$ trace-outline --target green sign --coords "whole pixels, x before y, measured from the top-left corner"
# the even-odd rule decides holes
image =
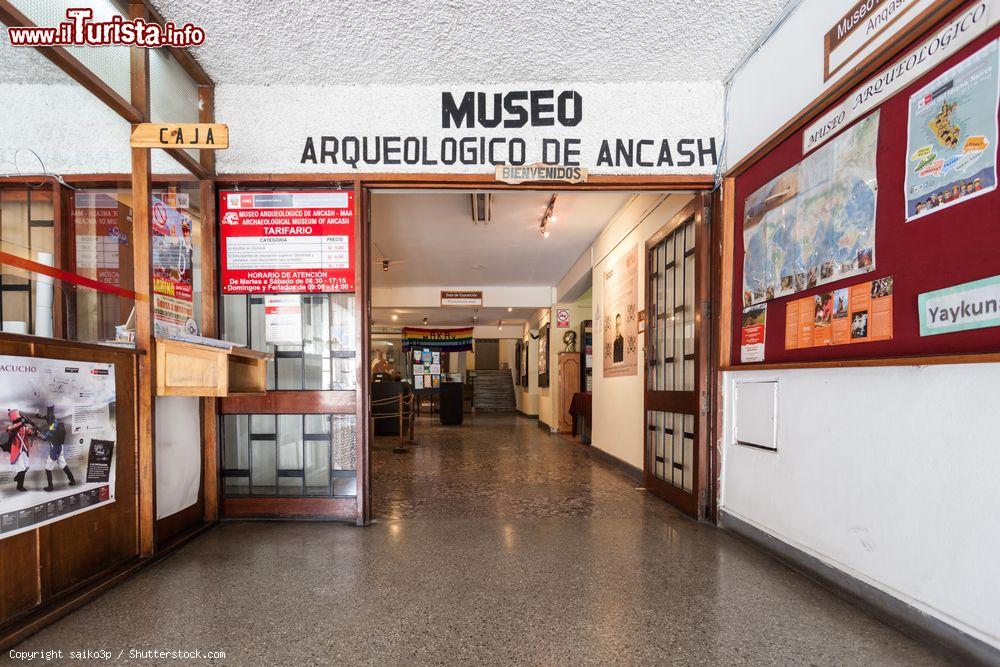
[[[920,321],[920,336],[927,336],[967,330],[1000,326],[1000,275],[918,295],[918,306]]]

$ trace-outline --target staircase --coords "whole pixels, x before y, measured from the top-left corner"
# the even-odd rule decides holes
[[[475,412],[489,413],[504,412],[515,412],[516,406],[512,376],[510,369],[500,370],[477,370],[473,385],[473,405]]]

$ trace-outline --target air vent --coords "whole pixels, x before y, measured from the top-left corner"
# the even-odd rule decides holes
[[[472,217],[474,224],[489,224],[491,220],[492,206],[492,195],[488,193],[474,193],[471,195]]]

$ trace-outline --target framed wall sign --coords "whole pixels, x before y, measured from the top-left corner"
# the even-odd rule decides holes
[[[355,288],[355,228],[353,192],[341,190],[312,191],[221,192],[219,211],[220,221],[221,289],[225,294],[259,294],[353,292]]]
[[[547,323],[539,329],[538,346],[538,386],[542,388],[549,386],[549,343],[550,325]]]
[[[442,290],[440,293],[440,305],[443,307],[482,307],[483,303],[483,292],[480,290],[475,291],[449,290]]]

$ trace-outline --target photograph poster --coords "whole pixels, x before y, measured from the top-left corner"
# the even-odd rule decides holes
[[[910,221],[979,196],[996,189],[996,166],[998,130],[998,101],[1000,97],[1000,42],[995,40],[923,87],[910,97],[909,106],[906,181],[906,220]]]
[[[114,501],[115,497],[116,390],[114,364],[0,355],[0,486],[0,540]]]
[[[603,377],[616,377],[637,375],[638,368],[638,245],[634,245],[632,249],[618,257],[609,270],[604,272],[603,292],[604,300],[603,335]]]

